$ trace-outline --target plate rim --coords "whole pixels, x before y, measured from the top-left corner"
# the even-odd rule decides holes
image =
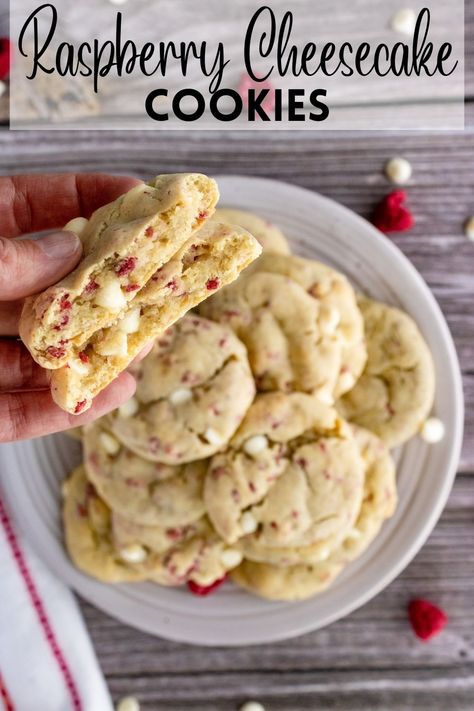
[[[256,186],[264,184],[267,188],[273,186],[295,193],[301,194],[304,199],[318,202],[349,225],[357,222],[367,236],[368,246],[377,243],[377,249],[382,248],[388,256],[396,260],[402,269],[408,273],[422,292],[430,307],[430,316],[443,336],[443,342],[451,365],[450,374],[454,385],[452,396],[455,415],[455,423],[451,440],[449,457],[435,503],[425,517],[423,527],[386,573],[353,598],[332,612],[325,615],[324,620],[311,625],[311,620],[302,620],[294,624],[291,630],[274,627],[271,631],[247,638],[242,633],[238,640],[230,638],[217,640],[218,634],[198,641],[189,638],[183,629],[163,625],[159,633],[153,629],[138,614],[132,621],[122,609],[111,611],[105,601],[99,600],[88,592],[92,579],[72,566],[71,561],[65,569],[59,570],[59,566],[51,562],[37,539],[20,520],[17,524],[37,553],[50,569],[91,604],[124,623],[145,632],[177,642],[208,647],[233,647],[271,643],[296,637],[324,627],[350,614],[376,596],[402,572],[422,547],[433,530],[445,506],[455,478],[463,440],[464,410],[464,398],[461,373],[456,349],[444,316],[432,292],[417,269],[398,247],[361,216],[340,203],[317,192],[291,183],[258,176],[232,175],[216,175],[216,179],[219,185],[227,184],[226,190],[230,190],[232,183],[252,183]],[[7,477],[2,477],[7,481],[2,490],[11,511],[15,508]],[[5,462],[8,447],[18,447],[22,444],[2,445],[0,461]],[[94,585],[99,585],[110,593],[110,586],[93,581]],[[120,585],[113,588],[120,593]],[[309,600],[318,600],[316,596]],[[289,605],[302,604],[297,602]]]

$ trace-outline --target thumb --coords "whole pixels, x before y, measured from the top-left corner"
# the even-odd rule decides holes
[[[78,262],[82,253],[82,246],[79,237],[71,232],[61,231],[36,239],[7,239],[0,236],[0,301],[7,301],[22,298],[39,292],[58,281],[72,270]]]

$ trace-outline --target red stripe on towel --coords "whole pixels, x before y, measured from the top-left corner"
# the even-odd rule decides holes
[[[0,522],[4,528],[5,534],[13,556],[26,587],[31,601],[52,653],[57,663],[70,696],[75,711],[82,711],[82,705],[76,685],[62,651],[58,643],[51,625],[47,616],[46,611],[30,571],[9,517],[1,498],[0,500]]]
[[[1,673],[0,671],[0,699],[3,703],[5,711],[15,711],[15,709],[12,701]]]

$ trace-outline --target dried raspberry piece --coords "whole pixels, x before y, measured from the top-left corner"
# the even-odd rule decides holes
[[[145,229],[145,236],[148,237],[152,237],[154,234],[154,230],[152,226],[150,226]]]
[[[80,503],[78,503],[76,507],[77,512],[80,517],[83,518],[87,517],[88,513],[86,506]]]
[[[115,273],[119,276],[124,276],[129,274],[136,268],[137,258],[132,256],[122,260],[116,265],[115,269]]]
[[[448,620],[447,616],[443,610],[427,600],[423,599],[413,599],[408,606],[408,614],[411,625],[417,637],[426,641],[437,635],[446,625]]]
[[[414,224],[414,219],[412,214],[404,205],[406,198],[406,193],[402,190],[395,190],[384,197],[374,210],[371,222],[381,231],[385,233],[397,231],[399,232],[409,230]]]
[[[79,352],[78,356],[81,362],[85,363],[89,363],[89,357],[84,351],[80,351],[82,352]]]
[[[134,283],[126,285],[125,288],[125,292],[127,292],[127,293],[139,290],[140,288],[139,284]]]
[[[9,76],[10,72],[10,65],[11,43],[9,39],[5,37],[0,38],[0,80],[4,80]]]
[[[86,286],[84,290],[84,293],[88,294],[92,294],[93,293],[99,288],[99,285],[92,277],[89,282]]]
[[[210,291],[218,289],[220,285],[220,281],[217,277],[215,278],[211,278],[207,280],[206,286],[207,290],[211,290]]]
[[[74,414],[78,414],[83,411],[87,404],[87,400],[85,399],[83,400],[78,402],[75,407],[74,412]]]
[[[68,314],[64,314],[59,322],[53,327],[55,331],[59,331],[61,330],[68,324],[69,320],[69,316]]]
[[[166,287],[170,289],[172,292],[177,291],[179,287],[175,279],[172,280],[166,284]]]
[[[69,293],[67,293],[62,296],[59,303],[60,309],[61,311],[66,310],[68,310],[72,308],[72,303],[69,299]]]
[[[223,577],[215,581],[211,584],[207,586],[201,585],[193,581],[188,581],[187,585],[189,590],[195,595],[200,596],[206,596],[213,592],[217,589],[224,583],[227,578],[227,574]]]
[[[47,353],[54,358],[60,358],[64,356],[66,352],[65,348],[61,346],[49,346],[46,350]]]
[[[201,220],[205,220],[208,216],[209,215],[208,211],[201,211],[198,216],[198,219]],[[191,246],[195,249],[196,247],[196,245]]]

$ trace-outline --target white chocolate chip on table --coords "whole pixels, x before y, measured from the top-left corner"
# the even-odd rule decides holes
[[[388,161],[385,166],[385,173],[388,179],[393,183],[399,185],[405,184],[410,180],[412,173],[412,168],[410,163],[405,159],[401,157],[395,157]]]
[[[140,705],[138,701],[135,697],[129,696],[121,699],[117,704],[116,711],[140,711]],[[109,0],[114,4],[122,4],[125,0]]]
[[[474,241],[474,216],[467,219],[464,226],[465,235],[469,240]]]
[[[417,16],[415,12],[412,8],[401,8],[392,16],[390,24],[391,28],[395,31],[409,36],[413,35],[416,23]]]
[[[241,270],[259,255],[261,248],[255,239],[240,228],[216,224],[212,224],[202,228],[165,264],[151,278],[125,310],[116,315],[114,325],[101,329],[92,335],[87,342],[81,344],[78,356],[90,366],[89,373],[82,375],[65,366],[51,372],[51,387],[54,400],[62,407],[72,413],[77,414],[87,409],[95,396],[126,368],[148,343],[165,332],[171,325],[211,294],[237,278]],[[130,322],[136,320],[138,307],[140,311],[140,321],[138,331],[130,327]],[[125,319],[127,324],[124,331],[120,326]]]
[[[135,397],[138,407],[133,418],[121,416],[120,411],[111,414],[109,418],[111,431],[130,449],[148,460],[170,464],[178,464],[208,457],[225,447],[245,415],[254,397],[255,387],[244,346],[228,327],[194,315],[187,315],[158,338],[152,350],[133,370],[138,383]]]

